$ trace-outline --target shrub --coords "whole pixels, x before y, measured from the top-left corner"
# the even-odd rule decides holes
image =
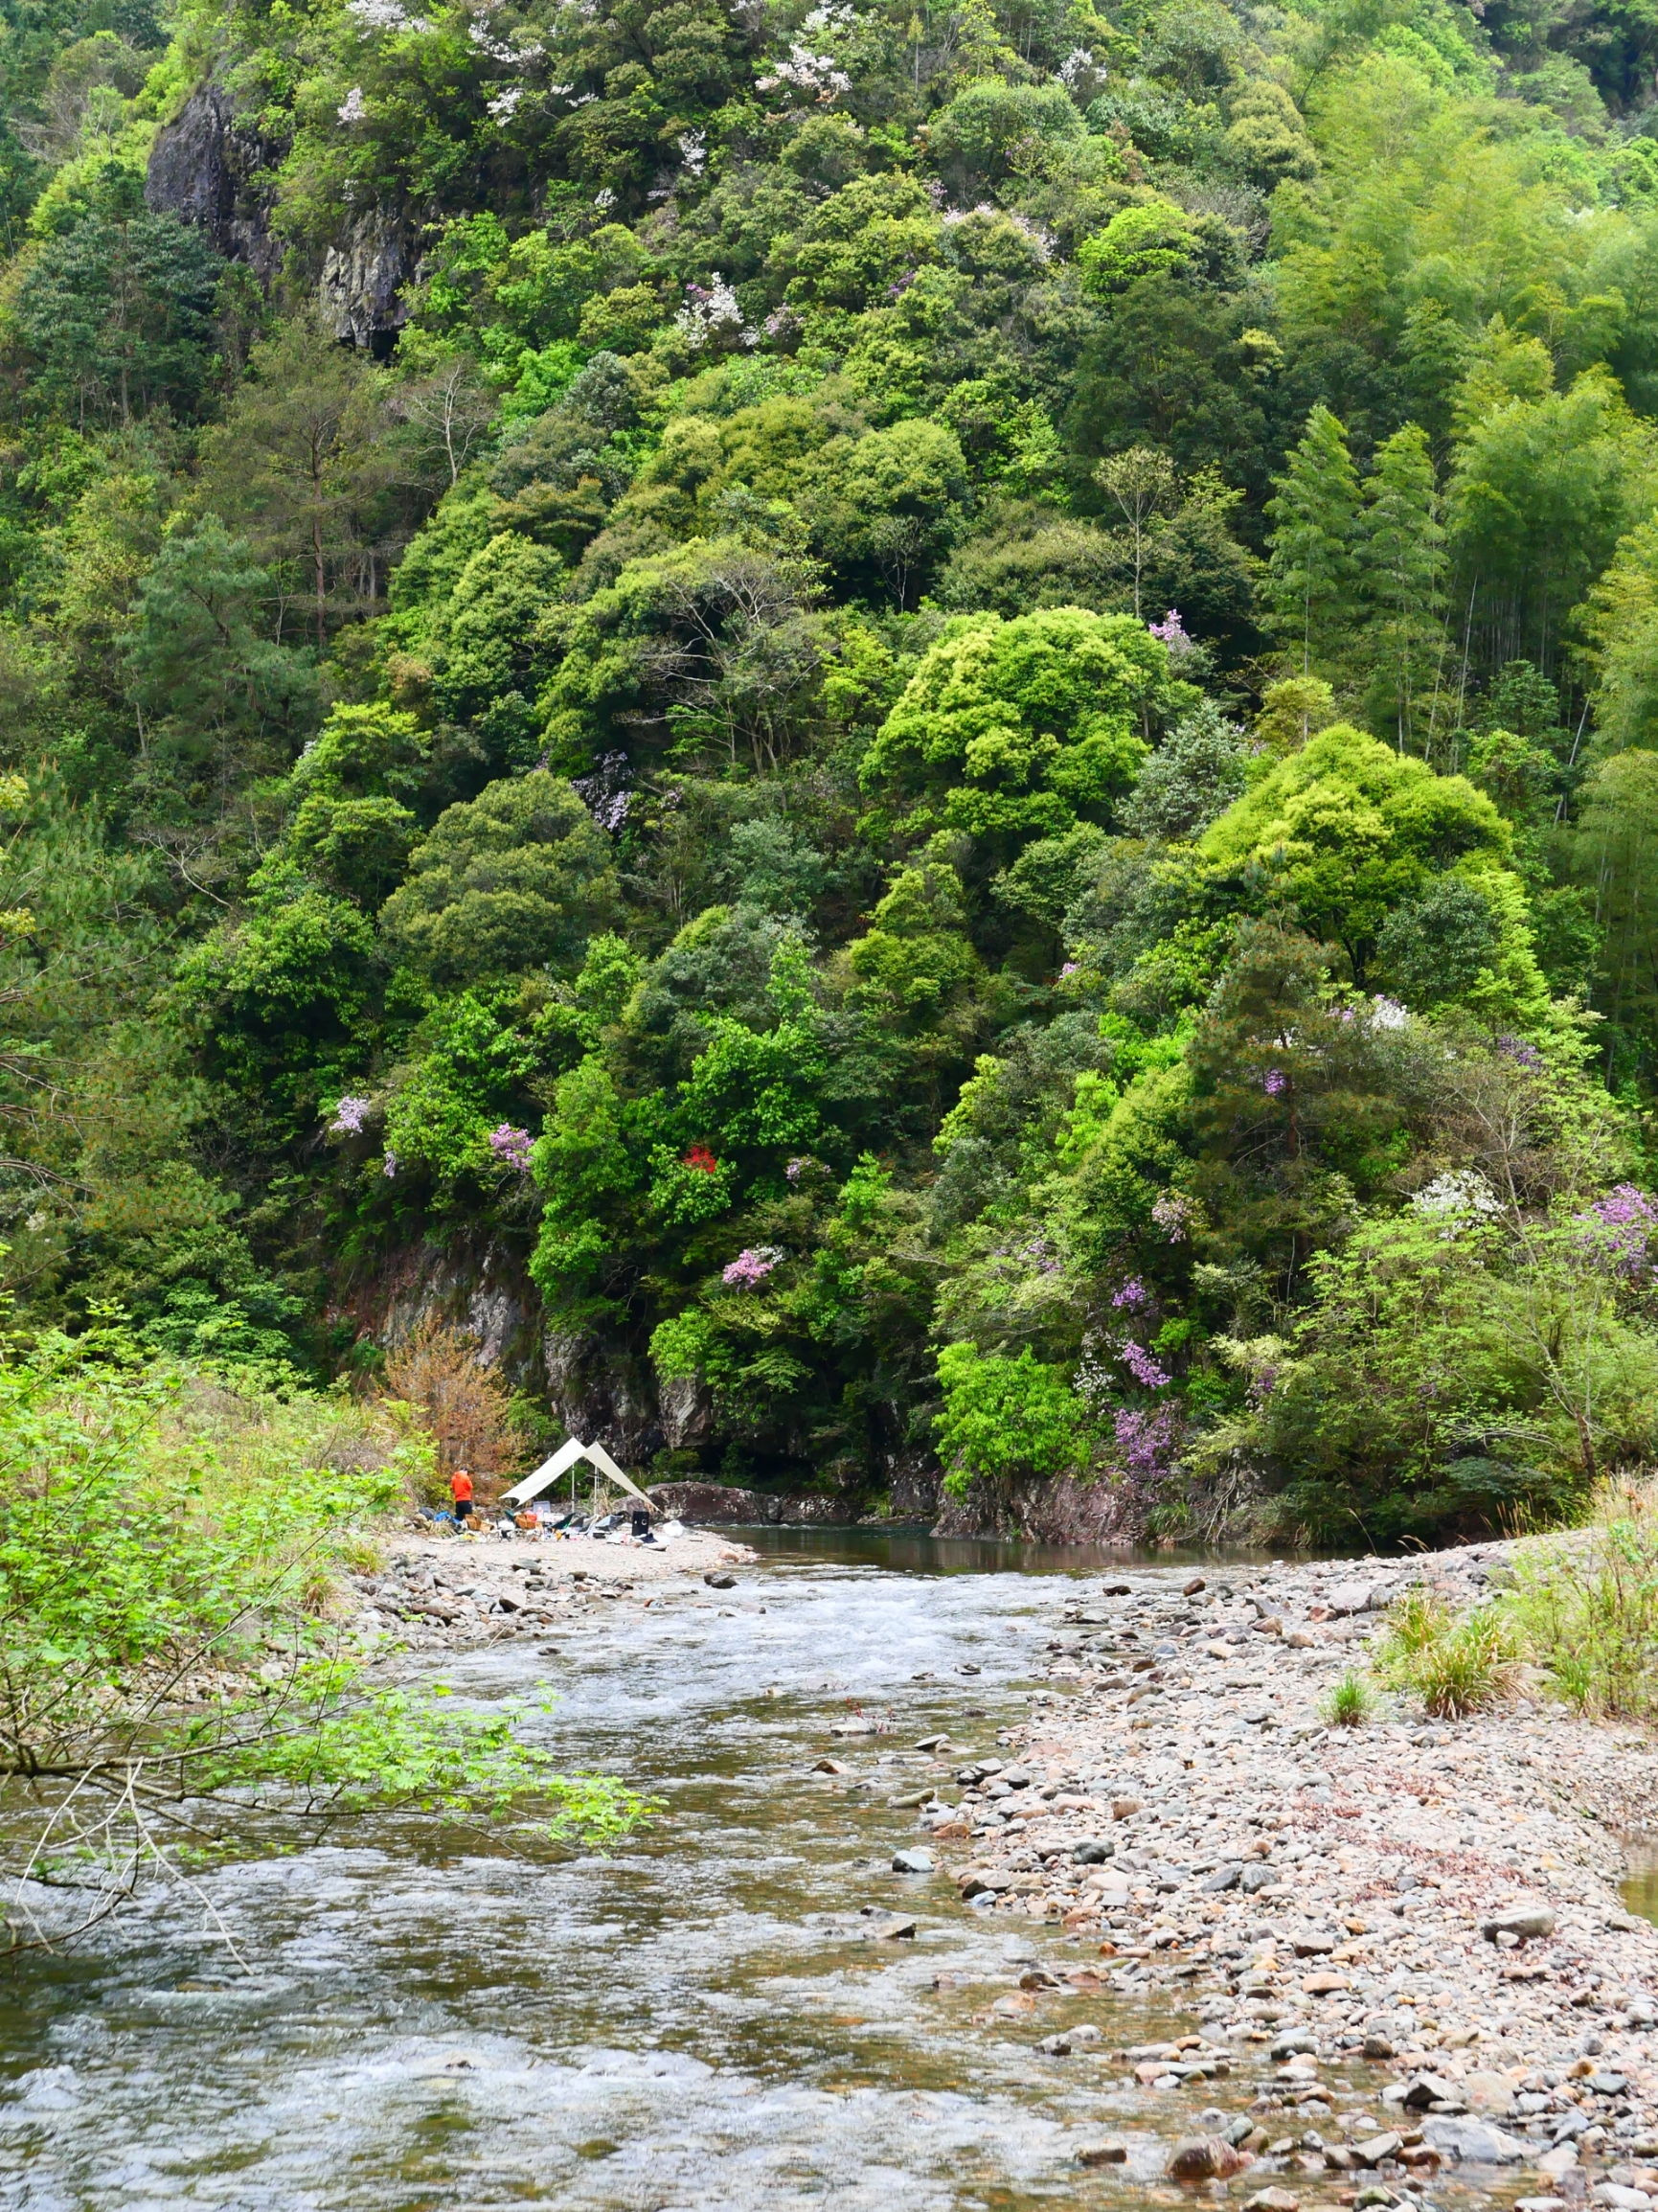
[[[474,1476],[479,1503],[492,1505],[500,1480],[520,1471],[525,1447],[508,1383],[498,1369],[483,1364],[475,1338],[430,1313],[388,1353],[385,1374],[389,1390],[422,1410],[437,1445],[437,1466],[422,1501],[436,1503],[445,1498],[447,1477],[457,1467],[466,1467]]]
[[[1590,1527],[1522,1550],[1503,1608],[1524,1648],[1568,1701],[1588,1713],[1624,1719],[1645,1719],[1658,1711],[1658,1516],[1652,1486],[1624,1479],[1609,1485],[1599,1494]]]
[[[1512,1689],[1518,1658],[1517,1636],[1506,1611],[1488,1605],[1459,1615],[1443,1598],[1426,1589],[1409,1591],[1395,1610],[1377,1657],[1377,1673],[1386,1683],[1417,1696],[1430,1716],[1452,1720],[1488,1708]]]

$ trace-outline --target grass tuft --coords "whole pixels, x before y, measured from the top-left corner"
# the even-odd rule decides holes
[[[1370,1685],[1364,1677],[1350,1671],[1333,1685],[1322,1706],[1324,1717],[1330,1725],[1353,1727],[1362,1725],[1371,1719],[1374,1709],[1374,1698]]]
[[[1507,1607],[1483,1606],[1461,1615],[1431,1590],[1417,1588],[1407,1593],[1394,1609],[1375,1662],[1381,1680],[1417,1697],[1430,1717],[1454,1720],[1488,1708],[1512,1692],[1520,1659],[1520,1639]]]

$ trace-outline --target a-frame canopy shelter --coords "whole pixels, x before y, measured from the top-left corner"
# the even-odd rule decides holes
[[[527,1504],[547,1491],[582,1459],[654,1512],[650,1499],[616,1464],[601,1444],[588,1445],[573,1438],[566,1441],[540,1468],[503,1494],[503,1503]]]

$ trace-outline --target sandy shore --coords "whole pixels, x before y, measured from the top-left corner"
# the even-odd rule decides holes
[[[919,1815],[970,1908],[1059,1923],[1106,1958],[1097,1971],[1117,1993],[1177,1992],[1192,2008],[1192,2032],[1172,2043],[1117,2054],[1127,2075],[1153,2091],[1215,2081],[1211,2174],[1227,2171],[1230,2144],[1257,2155],[1232,2194],[1293,2183],[1305,2202],[1403,2203],[1441,2169],[1465,2168],[1529,2203],[1585,2200],[1634,2212],[1658,2202],[1658,1928],[1624,1908],[1625,1836],[1655,1824],[1658,1752],[1643,1733],[1591,1725],[1526,1698],[1464,1722],[1433,1722],[1401,1707],[1354,1729],[1327,1726],[1320,1711],[1332,1681],[1362,1656],[1391,1600],[1424,1574],[1467,1601],[1500,1569],[1504,1547],[1491,1544],[1415,1562],[1376,1561],[1241,1570],[1141,1572],[1058,1587],[1033,1714]]]

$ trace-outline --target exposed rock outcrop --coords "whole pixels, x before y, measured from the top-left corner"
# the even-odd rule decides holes
[[[287,150],[286,142],[268,138],[237,113],[230,93],[210,79],[195,88],[177,116],[156,133],[146,179],[146,203],[202,229],[225,257],[245,263],[267,287],[283,266],[284,247],[271,230],[277,170]],[[384,353],[408,316],[400,293],[415,272],[420,253],[418,229],[404,212],[372,208],[355,215],[324,258],[316,294],[325,323],[341,341]]]
[[[400,296],[402,286],[413,277],[419,258],[419,245],[413,227],[403,217],[375,208],[352,218],[340,241],[328,249],[319,282],[318,300],[324,319],[341,341],[349,339],[361,349],[384,351],[407,318],[408,310]]]
[[[972,1483],[962,1499],[942,1498],[940,1516],[932,1533],[941,1536],[970,1537],[998,1536],[1056,1544],[1090,1543],[1126,1546],[1146,1540],[1145,1514],[1130,1494],[1108,1481],[1036,1478],[1025,1483]]]
[[[647,1494],[665,1514],[696,1524],[780,1525],[844,1524],[854,1517],[844,1499],[824,1495],[784,1497],[725,1485],[690,1481],[651,1486]]]
[[[518,1254],[495,1241],[465,1241],[446,1245],[415,1244],[389,1257],[372,1276],[345,1289],[329,1312],[330,1321],[351,1321],[358,1332],[386,1346],[401,1340],[432,1313],[474,1336],[481,1364],[498,1367],[512,1387],[539,1394],[545,1385],[539,1299]]]
[[[245,120],[237,119],[231,96],[211,80],[197,86],[176,118],[158,130],[148,158],[145,201],[154,211],[167,212],[205,232],[222,254],[245,264],[267,285],[281,269],[284,250],[269,228],[277,168],[287,149],[283,142],[270,140]]]

